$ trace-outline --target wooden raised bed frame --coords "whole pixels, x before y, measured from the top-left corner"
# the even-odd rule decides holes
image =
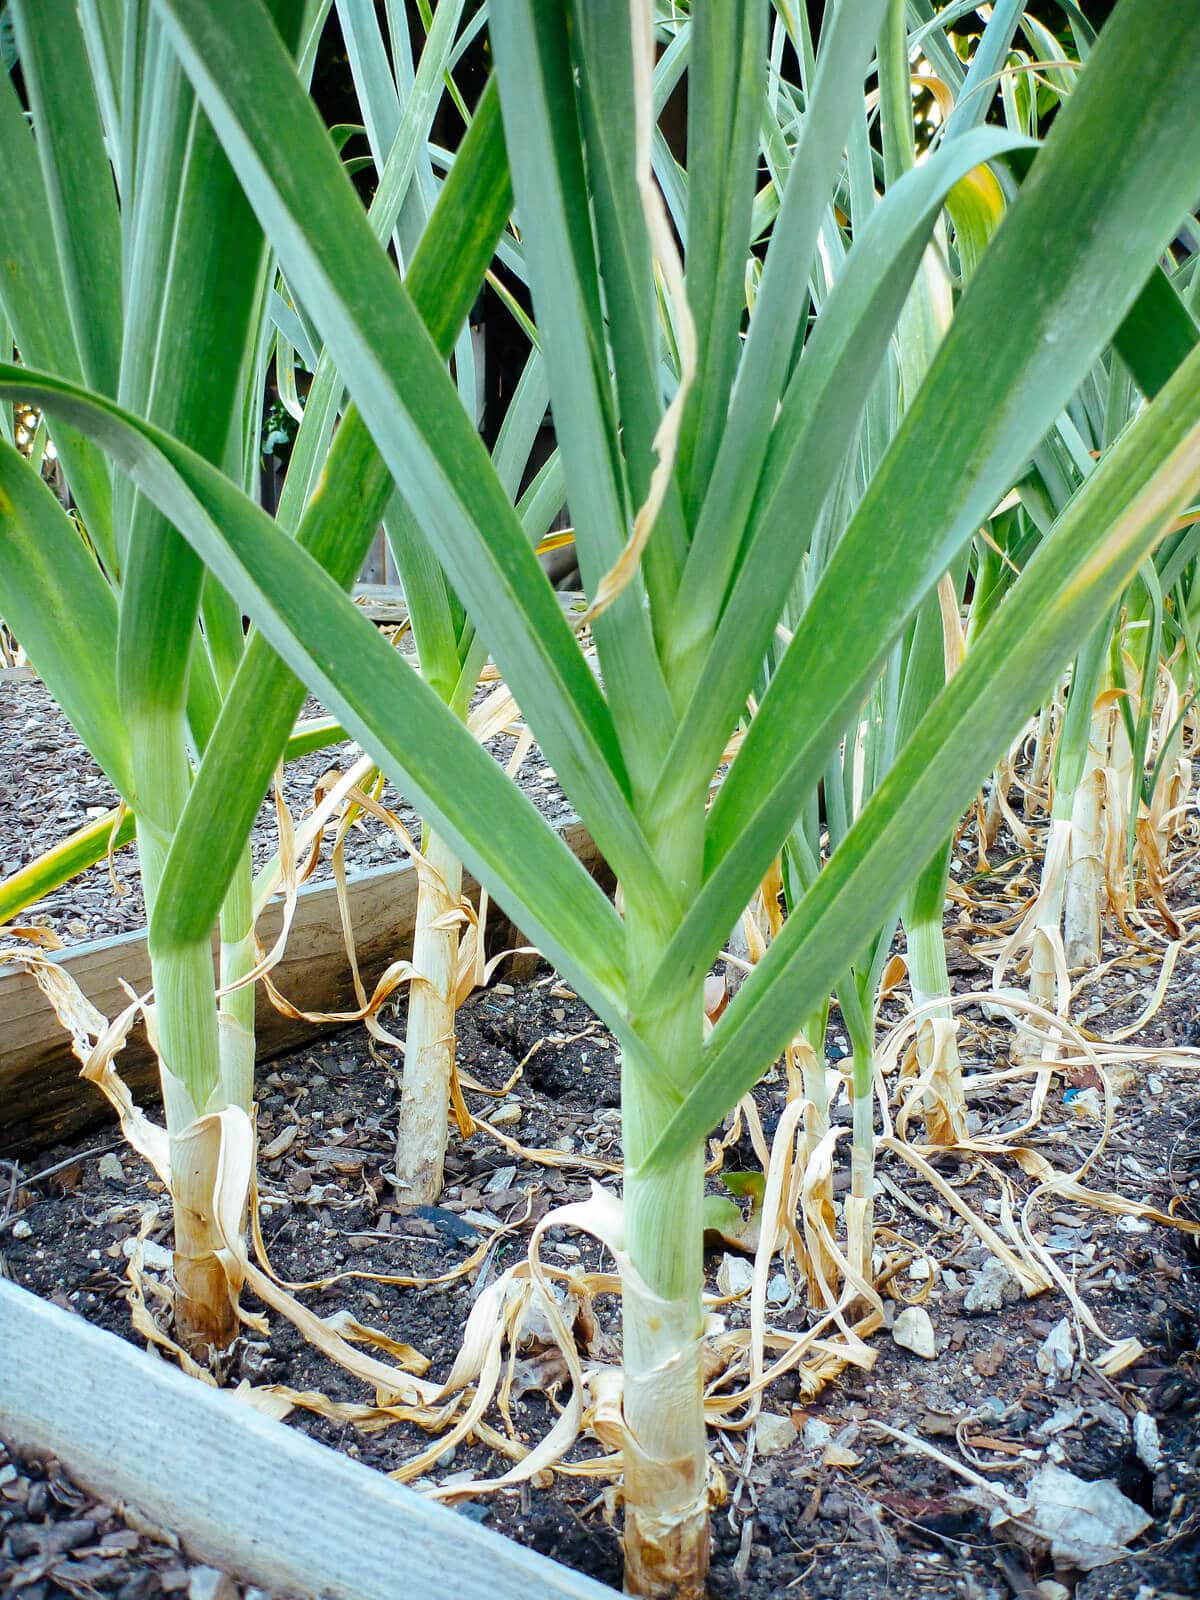
[[[99,1093],[79,1080],[79,1063],[71,1050],[71,1041],[35,982],[21,971],[0,969],[0,1155],[23,1158],[113,1117]],[[302,887],[286,951],[272,975],[280,991],[301,1010],[326,1012],[353,1010],[356,1005],[333,884],[324,883]],[[348,889],[360,973],[368,992],[389,963],[411,950],[416,900],[416,874],[407,863],[363,872],[349,881]],[[150,967],[144,932],[84,943],[56,957],[96,1007],[110,1018],[128,1001],[121,979],[140,993],[150,987]],[[256,1016],[257,1055],[261,1061],[283,1053],[328,1030],[277,1013],[260,988]],[[157,1066],[140,1024],[118,1057],[119,1068],[139,1100],[156,1094]],[[566,843],[591,872],[604,872],[602,860],[583,826],[575,821],[560,829]],[[489,948],[496,950],[524,942],[502,915],[489,916]],[[279,927],[279,905],[271,904],[260,919],[259,935],[269,948]],[[479,886],[464,874],[463,892],[474,898]]]
[[[521,1546],[260,1414],[228,1392],[212,1388],[12,1284],[0,1280],[0,1439],[25,1452],[52,1452],[80,1484],[107,1501],[133,1506],[153,1523],[180,1538],[189,1554],[265,1589],[313,1600],[610,1600],[614,1591]]]

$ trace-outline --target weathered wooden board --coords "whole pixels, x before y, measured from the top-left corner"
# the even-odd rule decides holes
[[[178,1535],[190,1554],[261,1587],[302,1597],[360,1600],[610,1600],[614,1591],[538,1555],[259,1414],[227,1392],[215,1390],[14,1285],[0,1281],[0,1437],[16,1448],[52,1452],[91,1493],[135,1507],[154,1523]]]
[[[36,984],[24,973],[0,969],[0,1155],[23,1157],[113,1118],[97,1090],[81,1082],[69,1039]],[[296,1007],[308,1011],[348,1011],[356,1006],[334,889],[329,883],[302,887],[285,955],[272,974],[277,987]],[[349,891],[360,972],[368,991],[390,962],[411,952],[416,896],[416,873],[406,864],[367,871],[350,880]],[[141,994],[150,987],[150,968],[144,932],[80,944],[56,957],[96,1007],[110,1018],[128,1003],[121,979]],[[326,1030],[286,1018],[272,1007],[260,987],[257,1009],[258,1059],[269,1059]],[[141,1027],[132,1034],[119,1059],[122,1072],[140,1099],[155,1095],[157,1067]],[[602,870],[599,855],[582,825],[572,822],[561,831],[566,842],[590,870]],[[489,918],[489,948],[498,949],[520,942],[510,924],[494,915]],[[278,932],[280,908],[270,905],[259,923],[260,935],[268,948]],[[463,890],[474,900],[479,887],[467,876]]]

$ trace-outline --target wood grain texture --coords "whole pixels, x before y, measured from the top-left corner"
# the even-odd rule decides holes
[[[115,1120],[98,1091],[78,1080],[79,1063],[71,1052],[70,1040],[35,983],[25,973],[0,969],[0,1154],[20,1159],[88,1129]],[[296,1007],[308,1011],[347,1011],[355,1008],[353,986],[344,946],[334,887],[327,883],[302,887],[286,952],[273,974],[277,987]],[[391,961],[411,954],[416,898],[416,876],[409,864],[369,870],[351,879],[348,885],[360,972],[368,992]],[[84,943],[56,957],[102,1014],[112,1017],[128,1003],[122,980],[140,994],[150,987],[150,968],[144,932]],[[256,1010],[257,1058],[267,1060],[329,1030],[284,1017],[271,1006],[260,986]],[[141,1026],[136,1028],[117,1061],[139,1102],[157,1093],[157,1066]],[[592,872],[604,871],[598,852],[581,823],[569,823],[561,829],[565,841]],[[494,952],[522,942],[509,921],[493,913],[488,922],[488,946]],[[279,930],[280,907],[273,903],[260,919],[259,934],[268,949]],[[464,875],[464,892],[477,903],[478,884]]]
[[[10,1283],[0,1281],[0,1349],[4,1356],[0,1389],[0,1437],[18,1449],[53,1452],[75,1478],[97,1496],[134,1506],[154,1523],[178,1535],[191,1555],[263,1588],[317,1600],[596,1600],[612,1600],[613,1591],[519,1545],[258,1413],[226,1391],[215,1390]]]

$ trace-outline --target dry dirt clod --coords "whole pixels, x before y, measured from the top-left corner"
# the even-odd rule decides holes
[[[1004,1263],[993,1257],[986,1262],[978,1275],[968,1288],[963,1303],[964,1312],[973,1315],[985,1315],[999,1312],[1003,1306],[1017,1303],[1021,1297],[1020,1285]]]

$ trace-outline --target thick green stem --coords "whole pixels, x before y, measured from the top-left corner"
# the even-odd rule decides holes
[[[442,1190],[455,1044],[455,997],[460,927],[449,919],[459,903],[462,869],[460,860],[437,834],[427,831],[424,851],[425,865],[420,868],[413,964],[416,974],[410,990],[403,1085],[397,1140],[396,1170],[404,1202],[427,1204],[435,1202]]]
[[[626,886],[626,915],[633,1019],[645,1050],[625,1050],[622,1062],[625,1242],[636,1274],[623,1284],[626,1591],[660,1600],[698,1600],[703,1593],[709,1553],[706,1446],[702,1378],[702,1326],[704,1150],[700,1143],[646,1177],[639,1168],[679,1101],[678,1085],[690,1076],[702,1047],[703,978],[681,987],[669,1005],[639,1017],[636,998],[641,984],[654,973],[672,930],[662,925],[661,907],[648,904]],[[662,825],[660,857],[668,883],[678,883],[686,898],[699,870],[704,801],[701,797],[676,829]]]
[[[220,985],[224,993],[220,1003],[219,1057],[222,1104],[238,1106],[249,1114],[252,1105],[255,1056],[255,984],[234,987],[255,965],[256,955],[253,925],[252,863],[248,846],[243,851],[220,912]]]
[[[183,1138],[196,1117],[220,1106],[222,1085],[212,953],[208,940],[164,950],[151,939],[150,956],[155,998],[154,1015],[170,1150],[172,1196],[175,1214],[176,1333],[185,1346],[202,1357],[208,1348],[227,1348],[237,1332],[236,1315],[218,1252],[220,1245],[211,1214],[213,1171],[196,1169],[195,1142]],[[185,801],[190,777],[182,708],[146,711],[129,720],[138,823],[137,835],[147,915],[151,923],[167,853]]]

